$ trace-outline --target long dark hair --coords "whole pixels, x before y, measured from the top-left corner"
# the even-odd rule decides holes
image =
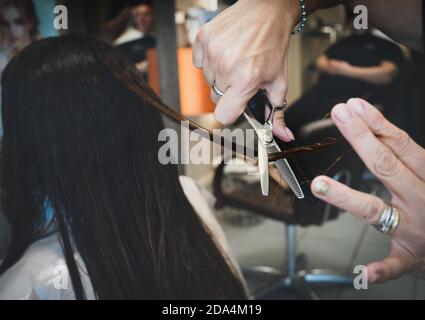
[[[102,299],[238,299],[246,297],[242,283],[211,237],[210,231],[202,222],[183,193],[175,166],[158,163],[158,133],[163,127],[158,110],[152,106],[161,104],[158,98],[145,84],[134,68],[119,56],[115,49],[100,41],[81,35],[66,35],[36,42],[16,55],[5,70],[2,80],[2,109],[4,133],[0,156],[0,168],[1,208],[10,223],[12,236],[9,250],[0,270],[1,275],[19,259],[31,243],[45,232],[46,227],[44,210],[47,202],[52,207],[76,298],[84,298],[85,294],[73,251],[78,250],[85,264],[97,298]]]

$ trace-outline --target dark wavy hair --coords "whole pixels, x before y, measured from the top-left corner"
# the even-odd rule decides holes
[[[81,35],[66,35],[61,37],[42,40],[32,44],[16,55],[5,70],[2,80],[2,109],[4,134],[0,156],[0,205],[11,226],[11,243],[6,257],[0,268],[0,275],[12,266],[32,243],[46,232],[45,209],[46,200],[54,210],[54,223],[57,227],[76,298],[81,299],[86,297],[73,252],[77,249],[85,263],[97,298],[104,299],[246,299],[244,287],[228,260],[220,251],[211,235],[183,193],[175,165],[161,165],[158,161],[158,133],[163,127],[159,112],[154,106],[160,100],[144,83],[134,67],[121,58],[114,48],[100,41]]]

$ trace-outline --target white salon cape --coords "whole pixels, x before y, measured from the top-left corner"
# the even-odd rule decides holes
[[[122,35],[117,38],[117,39],[113,41],[114,45],[116,46],[132,41],[139,39],[140,39],[146,35],[142,32],[133,27],[129,27],[124,31]]]
[[[0,278],[0,300],[26,300],[30,299],[35,300],[40,300],[44,299],[53,300],[71,300],[75,299],[70,278],[68,272],[57,233],[53,234],[35,242],[29,247],[19,261],[6,271]],[[238,265],[229,247],[224,234],[218,222],[205,201],[199,189],[191,178],[181,176],[180,181],[186,196],[212,235],[223,255],[230,265],[235,271],[243,282],[243,278]],[[96,299],[95,295],[83,261],[77,252],[75,256],[80,272],[84,288],[88,299]]]

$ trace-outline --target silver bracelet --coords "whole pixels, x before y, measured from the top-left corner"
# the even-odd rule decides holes
[[[305,0],[300,0],[301,12],[301,17],[300,22],[298,25],[292,32],[293,35],[296,35],[300,33],[304,30],[307,19],[307,15],[305,3]]]

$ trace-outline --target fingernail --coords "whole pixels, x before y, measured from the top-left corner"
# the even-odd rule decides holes
[[[230,124],[228,118],[226,116],[219,112],[215,112],[214,115],[216,121],[223,125],[227,125]]]
[[[362,103],[357,99],[351,99],[347,102],[354,108],[354,110],[358,115],[362,115],[364,111],[364,107]]]
[[[331,188],[330,184],[324,181],[320,180],[316,182],[315,182],[313,186],[313,190],[317,193],[324,196],[328,196],[330,194]]]
[[[291,139],[293,141],[295,141],[295,137],[292,131],[287,127],[286,126],[285,130],[288,135]]]
[[[352,118],[352,117],[348,109],[345,104],[340,104],[340,105],[335,106],[333,110],[334,114],[338,121],[339,121],[344,124],[346,124],[350,122]]]
[[[286,142],[290,142],[291,141],[291,137],[286,129],[284,128],[278,127],[280,128],[276,128],[274,134],[282,140]]]

